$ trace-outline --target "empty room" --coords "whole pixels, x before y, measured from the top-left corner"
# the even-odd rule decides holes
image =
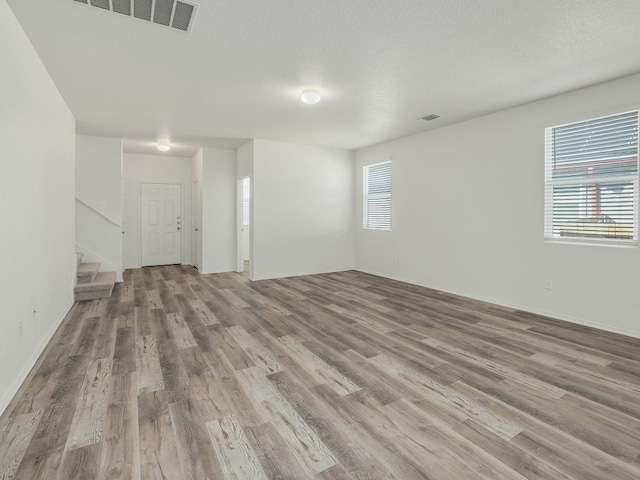
[[[455,0],[0,0],[0,426],[0,479],[384,480],[638,480],[640,476],[640,292],[638,128],[640,120],[640,2],[627,0]]]

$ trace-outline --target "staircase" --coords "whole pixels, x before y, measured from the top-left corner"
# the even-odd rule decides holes
[[[75,301],[97,299],[110,297],[112,293],[116,277],[116,272],[99,272],[100,262],[82,263],[83,253],[76,253],[77,261],[77,283],[74,289],[75,295]]]

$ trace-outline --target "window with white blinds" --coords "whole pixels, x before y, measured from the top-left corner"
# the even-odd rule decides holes
[[[363,228],[367,229],[391,231],[391,161],[385,161],[380,163],[369,165],[363,167]]]
[[[614,115],[545,129],[546,158],[545,181],[545,238],[563,241],[624,244],[637,244],[638,234],[638,110]]]

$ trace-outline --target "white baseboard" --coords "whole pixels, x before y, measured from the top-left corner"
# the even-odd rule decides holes
[[[451,290],[445,290],[436,286],[423,283],[417,283],[412,280],[371,271],[356,268],[355,270],[365,273],[406,283],[444,292],[505,307],[523,311],[534,314],[544,316],[563,321],[594,328],[608,332],[619,334],[635,338],[640,338],[640,332],[623,329],[614,326],[587,321],[577,318],[537,309],[525,306],[513,304],[503,301],[470,294],[463,292]]]
[[[72,308],[74,302],[72,300],[63,310],[59,318],[55,321],[50,330],[36,349],[27,361],[21,371],[8,388],[0,400],[0,416],[2,416],[12,400],[24,382],[51,340],[59,327]]]

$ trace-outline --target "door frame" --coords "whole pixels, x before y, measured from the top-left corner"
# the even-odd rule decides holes
[[[191,182],[191,245],[191,264],[200,272],[201,254],[201,237],[202,239],[201,232],[201,196],[197,194],[198,190],[201,186],[199,180],[197,179]]]
[[[139,239],[138,252],[138,265],[142,266],[142,253],[143,237],[142,232],[143,228],[142,221],[143,216],[142,215],[142,184],[155,185],[163,185],[178,186],[180,193],[180,215],[182,223],[181,224],[182,226],[180,230],[180,258],[179,264],[183,264],[182,260],[184,251],[184,195],[182,183],[162,182],[156,182],[139,180],[138,185],[138,235]]]

